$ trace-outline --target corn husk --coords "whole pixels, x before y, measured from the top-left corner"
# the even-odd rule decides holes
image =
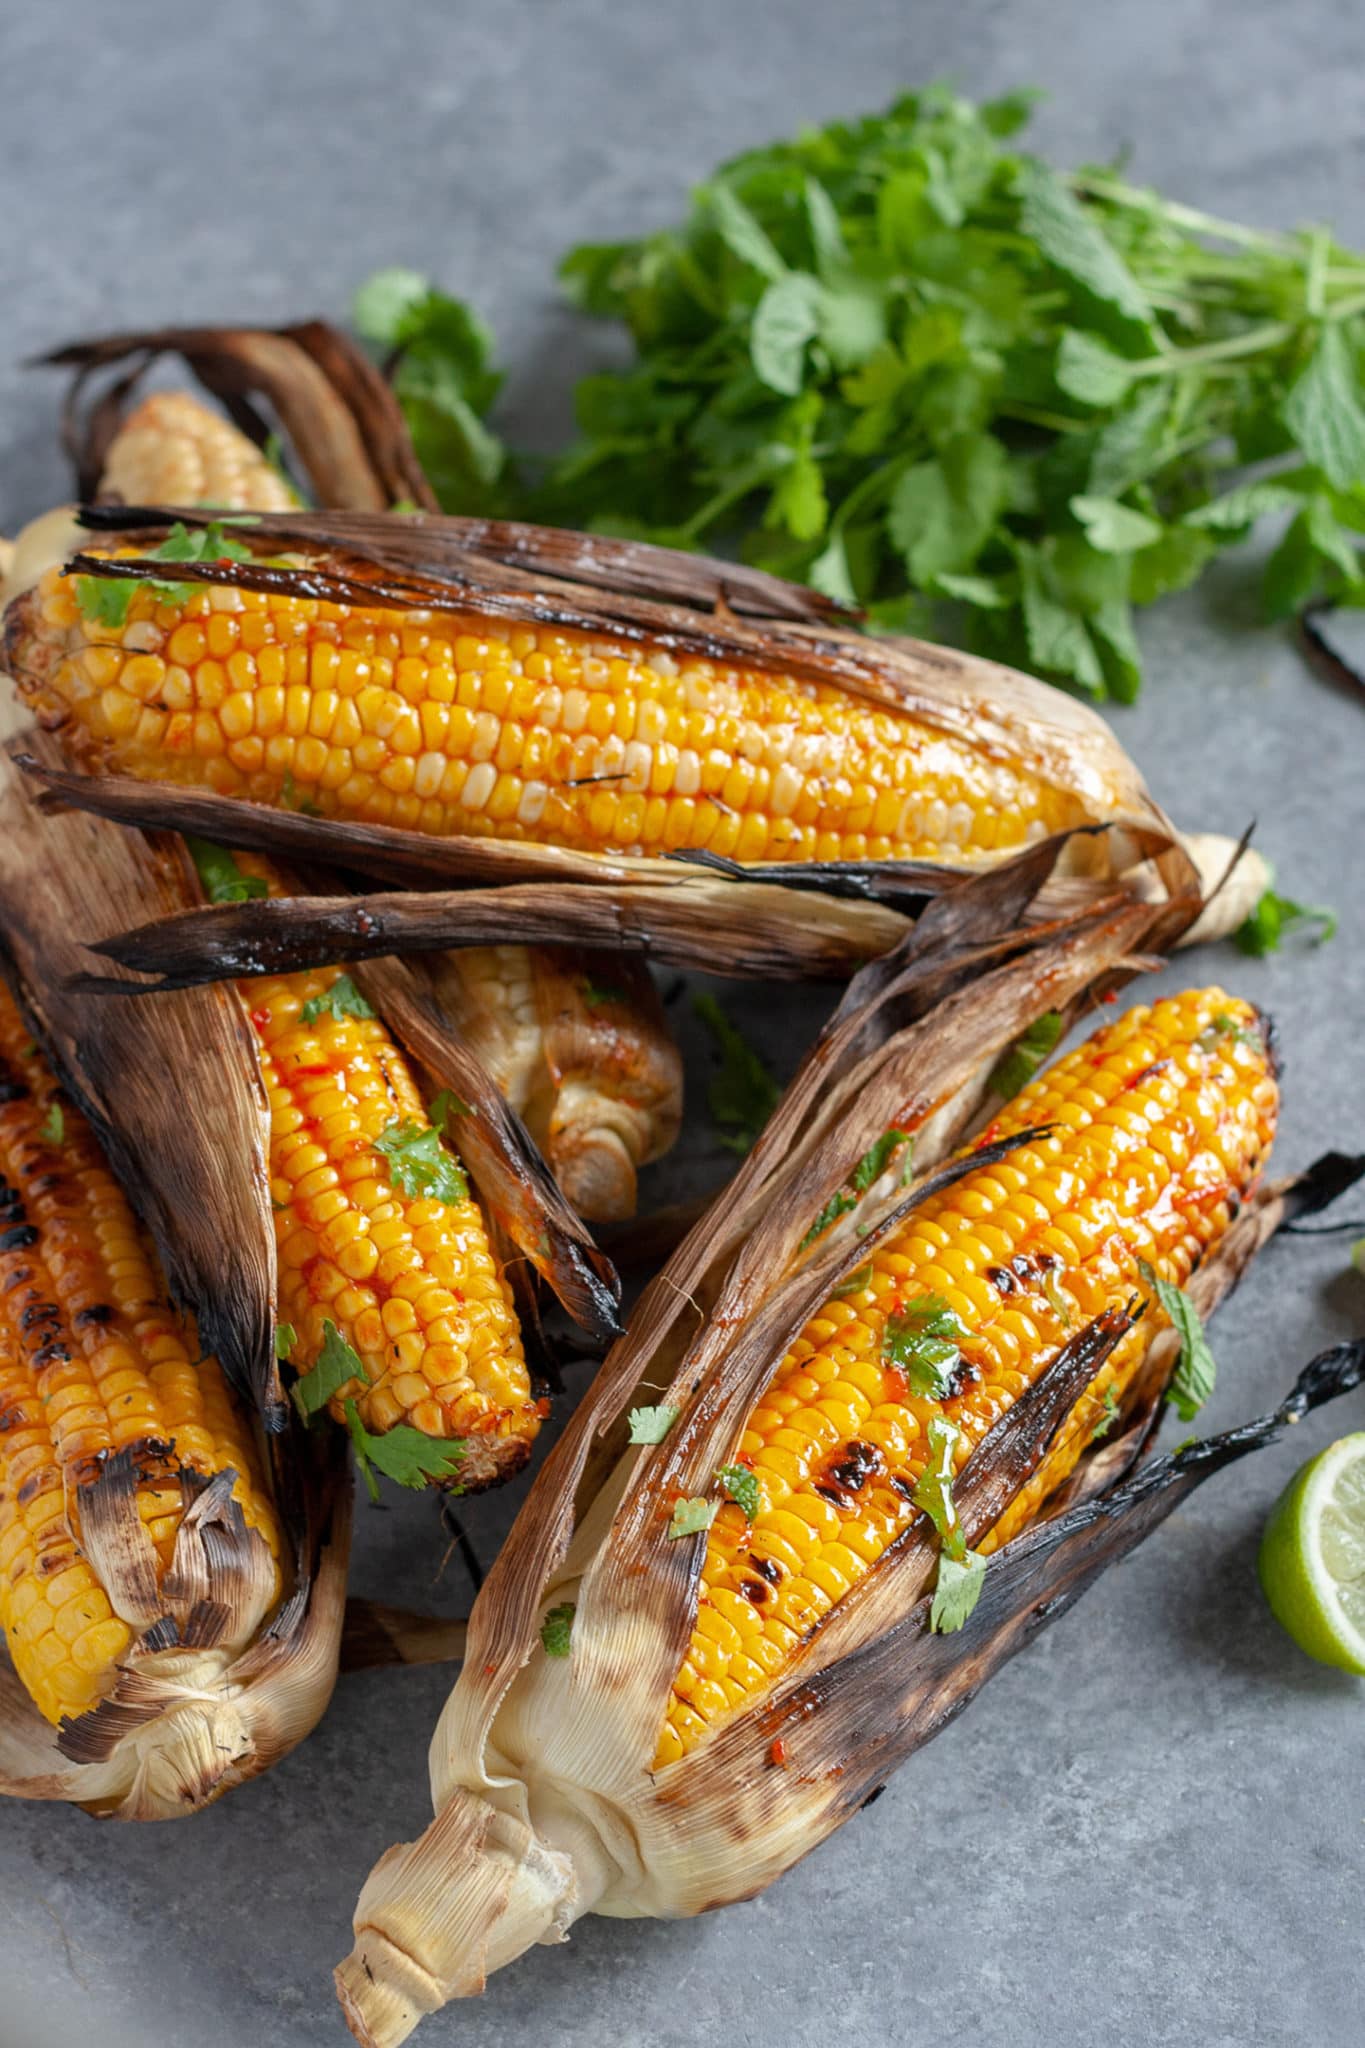
[[[734,1182],[643,1296],[630,1325],[551,1454],[470,1615],[465,1665],[435,1734],[430,1761],[435,1820],[422,1838],[381,1858],[357,1905],[355,1950],[337,1972],[343,2010],[366,2048],[394,2048],[425,2010],[482,1988],[486,1975],[536,1941],[559,1939],[582,1913],[686,1915],[753,1894],[817,1844],[974,1693],[982,1679],[1214,1469],[1274,1435],[1289,1415],[1360,1378],[1365,1348],[1356,1346],[1313,1374],[1275,1416],[1127,1476],[1152,1427],[1176,1347],[1163,1337],[1124,1403],[1120,1438],[1078,1467],[1063,1511],[992,1558],[978,1610],[961,1634],[939,1639],[925,1630],[937,1545],[916,1522],[813,1633],[775,1686],[674,1765],[651,1770],[669,1692],[695,1618],[701,1547],[660,1542],[659,1502],[703,1491],[796,1333],[845,1276],[933,1190],[967,1168],[939,1163],[982,1099],[981,1071],[1040,1006],[1069,1009],[1097,985],[1128,973],[1152,913],[1126,899],[1045,933],[1017,926],[1017,892],[1040,880],[1014,869],[1008,901],[999,874],[940,899],[898,954],[867,969],[819,1039]],[[953,1488],[968,1542],[978,1541],[1036,1469],[1061,1423],[1130,1319],[1114,1310],[1078,1333],[979,1446]],[[810,1218],[889,1123],[915,1131],[918,1181],[906,1194],[889,1174],[807,1254],[800,1247]],[[1195,1279],[1196,1300],[1209,1311],[1296,1197],[1281,1185],[1255,1196]],[[639,1401],[674,1403],[681,1417],[661,1445],[630,1447],[627,1413]],[[537,1644],[542,1614],[565,1599],[576,1606],[569,1657],[548,1658]],[[1322,1199],[1365,1162],[1328,1167],[1301,1200]],[[769,1761],[780,1736],[787,1768]]]

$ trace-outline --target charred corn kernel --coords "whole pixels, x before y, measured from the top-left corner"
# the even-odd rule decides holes
[[[48,1721],[79,1715],[96,1705],[112,1683],[116,1663],[133,1643],[133,1629],[116,1614],[82,1546],[81,1501],[110,1452],[144,1449],[148,1470],[138,1485],[137,1506],[163,1574],[170,1565],[184,1510],[180,1483],[167,1477],[178,1465],[209,1477],[231,1468],[243,1517],[278,1557],[280,1534],[249,1426],[239,1413],[215,1359],[201,1358],[193,1327],[170,1310],[164,1278],[136,1219],[80,1114],[63,1100],[7,993],[0,989],[0,1614],[14,1667]]]
[[[1054,1132],[926,1201],[899,1235],[872,1253],[867,1284],[856,1296],[831,1300],[810,1320],[748,1419],[740,1444],[759,1482],[761,1508],[737,1547],[723,1510],[710,1530],[690,1666],[721,1688],[739,1671],[717,1616],[734,1623],[736,1598],[750,1604],[761,1629],[744,1637],[744,1700],[781,1670],[796,1641],[856,1583],[915,1516],[911,1495],[926,1462],[928,1421],[941,1412],[959,1427],[958,1466],[1085,1321],[1144,1292],[1138,1261],[1179,1286],[1215,1244],[1259,1174],[1273,1137],[1279,1099],[1272,1064],[1252,1008],[1215,990],[1189,992],[1121,1016],[1033,1082],[976,1143],[1049,1124]],[[1073,1410],[1048,1456],[979,1548],[988,1553],[1021,1528],[1069,1474],[1106,1411],[1107,1396],[1121,1397],[1142,1363],[1157,1322],[1149,1315],[1122,1340]],[[942,1295],[965,1328],[956,1393],[942,1402],[912,1393],[882,1358],[887,1319],[928,1292]],[[674,1760],[696,1744],[714,1719],[701,1688],[678,1685],[661,1735],[656,1764]]]
[[[144,399],[111,444],[101,489],[131,505],[162,504],[276,511],[293,509],[298,501],[283,476],[234,426],[184,393],[158,393]],[[185,662],[183,652],[173,658]]]
[[[42,580],[33,614],[42,643],[15,663],[16,673],[42,672],[42,696],[69,716],[68,744],[98,765],[270,802],[280,799],[285,777],[325,815],[598,849],[649,853],[701,847],[753,861],[987,854],[1084,820],[1083,804],[1026,767],[989,757],[969,741],[822,683],[690,657],[683,666],[589,634],[442,612],[405,613],[207,587],[173,603],[139,586],[121,636],[81,614],[73,582],[54,571]],[[176,667],[174,732],[159,721],[170,667]]]
[[[531,1439],[540,1425],[510,1292],[494,1258],[483,1216],[471,1194],[450,1203],[405,1194],[376,1142],[389,1128],[409,1121],[426,1131],[431,1125],[410,1068],[380,1020],[327,1008],[325,998],[341,977],[336,968],[245,982],[241,991],[258,1038],[272,1121],[271,1171],[279,1256],[280,1318],[297,1332],[291,1362],[304,1374],[318,1360],[329,1321],[360,1358],[368,1381],[347,1383],[330,1405],[339,1420],[353,1397],[366,1428],[377,1434],[403,1421],[439,1438],[477,1433]],[[239,854],[239,867],[277,887],[267,863]]]

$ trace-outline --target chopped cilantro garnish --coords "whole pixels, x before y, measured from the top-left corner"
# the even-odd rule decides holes
[[[960,1361],[960,1339],[969,1333],[944,1298],[932,1293],[912,1299],[903,1310],[888,1317],[883,1333],[882,1354],[886,1363],[904,1371],[911,1392],[930,1398],[943,1399],[951,1394],[954,1373]]]
[[[584,1002],[592,1008],[612,1003],[622,1003],[629,1000],[626,991],[616,984],[597,984],[586,978],[581,985]]]
[[[408,1424],[398,1424],[376,1436],[369,1433],[361,1420],[355,1399],[345,1401],[345,1414],[358,1462],[372,1503],[380,1498],[373,1472],[378,1471],[405,1488],[419,1489],[434,1481],[452,1480],[467,1452],[464,1439],[435,1439]],[[455,1485],[445,1490],[458,1493],[461,1489]]]
[[[1336,913],[1327,908],[1299,903],[1268,888],[1235,934],[1235,941],[1241,951],[1254,957],[1262,957],[1277,950],[1285,936],[1296,927],[1303,926],[1317,943],[1325,943],[1334,936],[1338,922]]]
[[[46,1143],[52,1145],[61,1145],[65,1135],[65,1119],[61,1104],[57,1100],[50,1101],[47,1115],[40,1129],[40,1138]]]
[[[660,1443],[672,1428],[680,1412],[679,1407],[669,1404],[633,1408],[629,1413],[630,1432],[628,1441],[634,1445],[647,1445]]]
[[[1025,1087],[1061,1038],[1063,1020],[1060,1012],[1051,1009],[1034,1021],[1017,1040],[997,1064],[990,1077],[990,1087],[1005,1100],[1011,1099]]]
[[[443,1150],[438,1131],[409,1118],[389,1122],[374,1141],[375,1150],[386,1158],[391,1181],[407,1196],[418,1199],[433,1199],[450,1205],[467,1199],[468,1186],[459,1163]]]
[[[336,1394],[352,1379],[369,1384],[369,1376],[360,1357],[341,1335],[334,1322],[327,1320],[323,1324],[324,1340],[317,1359],[311,1369],[297,1381],[292,1391],[294,1401],[300,1415],[305,1421],[325,1409]]]
[[[276,1359],[283,1361],[288,1361],[297,1339],[297,1332],[292,1324],[280,1322],[276,1324],[274,1344]]]
[[[983,1588],[988,1559],[979,1552],[965,1548],[961,1557],[955,1557],[944,1550],[940,1555],[935,1586],[930,1608],[929,1629],[936,1633],[951,1633],[961,1629],[974,1611]]]
[[[1216,1364],[1195,1305],[1181,1288],[1160,1278],[1146,1261],[1138,1261],[1144,1283],[1151,1288],[1180,1340],[1179,1360],[1165,1396],[1183,1421],[1192,1421],[1215,1388]]]
[[[364,1019],[374,1019],[376,1012],[348,974],[343,972],[320,994],[310,998],[303,1004],[300,1015],[302,1024],[311,1024],[324,1014],[338,1020],[348,1016]]]
[[[75,592],[78,606],[84,618],[96,624],[120,628],[126,623],[133,596],[137,586],[133,580],[82,575],[75,579]]]
[[[801,1241],[798,1250],[804,1250],[820,1236],[842,1215],[849,1213],[857,1207],[859,1197],[884,1174],[895,1151],[903,1144],[911,1146],[901,1175],[902,1185],[909,1176],[913,1160],[913,1141],[909,1132],[893,1127],[881,1135],[861,1158],[850,1175],[848,1189],[837,1191],[827,1202]]]
[[[187,834],[186,843],[207,896],[213,904],[234,903],[268,896],[268,886],[262,878],[243,874],[231,852],[215,843]]]
[[[753,1521],[759,1511],[761,1503],[759,1483],[755,1472],[740,1464],[729,1464],[718,1469],[716,1477],[729,1499],[740,1507],[748,1521]]]
[[[720,1067],[709,1085],[708,1100],[719,1143],[741,1155],[748,1153],[778,1102],[781,1090],[761,1058],[748,1044],[712,995],[702,992],[693,998],[694,1014],[712,1031],[720,1056]]]
[[[858,1268],[853,1272],[833,1290],[834,1298],[841,1299],[864,1291],[873,1276],[873,1265],[869,1263]]]
[[[1120,1406],[1113,1387],[1111,1386],[1105,1389],[1103,1412],[1091,1433],[1090,1442],[1096,1442],[1107,1436],[1120,1416]]]
[[[428,1117],[433,1127],[439,1132],[448,1130],[452,1118],[458,1116],[473,1116],[474,1109],[451,1089],[441,1089],[428,1106]]]
[[[1197,1050],[1206,1053],[1215,1051],[1223,1040],[1230,1040],[1233,1045],[1242,1045],[1257,1051],[1264,1050],[1259,1038],[1226,1013],[1218,1013],[1194,1041]]]
[[[543,1647],[548,1655],[561,1658],[569,1656],[572,1627],[576,1609],[575,1602],[562,1602],[548,1611],[542,1623],[540,1638]]]
[[[667,1532],[669,1539],[674,1540],[709,1529],[718,1511],[718,1504],[702,1497],[680,1498],[674,1505]]]

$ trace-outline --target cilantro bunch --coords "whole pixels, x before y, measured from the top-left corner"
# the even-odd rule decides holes
[[[576,247],[560,267],[567,290],[587,313],[625,324],[634,352],[628,366],[582,379],[576,392],[580,437],[516,508],[556,523],[727,551],[868,608],[874,625],[953,639],[1097,697],[1132,698],[1141,680],[1132,609],[1192,582],[1214,556],[1274,513],[1285,529],[1263,573],[1266,612],[1279,617],[1316,598],[1362,596],[1359,536],[1365,529],[1365,411],[1359,394],[1365,330],[1365,263],[1319,230],[1277,235],[1217,221],[1100,169],[1061,174],[1017,146],[1030,95],[974,105],[938,87],[902,97],[887,112],[742,154],[697,190],[685,222],[634,241]],[[411,300],[419,351],[436,344],[435,308]],[[489,388],[482,356],[470,388]],[[402,392],[419,429],[428,415]]]

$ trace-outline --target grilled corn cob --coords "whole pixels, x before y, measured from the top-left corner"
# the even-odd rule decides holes
[[[454,1158],[445,1156],[406,1059],[379,1020],[335,968],[241,983],[239,988],[258,1040],[270,1106],[272,1195],[277,1232],[281,1318],[295,1332],[290,1359],[302,1375],[317,1365],[332,1325],[359,1360],[361,1372],[336,1385],[327,1404],[335,1419],[344,1421],[351,1402],[365,1430],[379,1435],[403,1423],[432,1438],[466,1440],[456,1482],[464,1491],[503,1477],[523,1464],[545,1407],[533,1397],[511,1293],[494,1259],[484,1218]],[[267,863],[243,853],[239,869],[277,891],[279,883]],[[433,1195],[422,1192],[434,1168],[442,1176]]]
[[[1021,759],[822,683],[701,657],[685,659],[574,631],[450,611],[393,611],[215,586],[172,596],[139,586],[119,628],[86,616],[76,579],[49,570],[11,630],[11,669],[44,718],[65,724],[67,749],[81,764],[276,803],[289,787],[329,817],[638,854],[700,848],[744,862],[992,855],[1106,812]]]
[[[819,1841],[1025,1637],[1058,1588],[1074,1593],[1067,1551],[1051,1578],[1047,1543],[1010,1544],[987,1563],[969,1653],[926,1631],[923,1600],[938,1553],[922,1479],[932,1430],[944,1530],[953,1489],[978,1503],[959,1526],[982,1551],[1002,1546],[1064,1481],[1111,1404],[1156,1397],[1141,1372],[1159,1322],[1154,1280],[1213,1282],[1235,1212],[1254,1187],[1273,1135],[1278,1097],[1267,1041],[1251,1008],[1212,989],[1130,1012],[1034,1082],[960,1158],[960,1172],[888,1234],[874,1227],[867,1267],[824,1303],[768,1375],[729,1319],[675,1352],[646,1299],[635,1354],[607,1367],[561,1451],[564,1471],[546,1470],[488,1590],[471,1617],[469,1655],[432,1746],[435,1819],[423,1838],[380,1859],[356,1907],[356,1947],[337,1973],[346,2018],[366,2048],[392,2048],[443,1998],[481,1991],[486,1974],[535,1941],[560,1938],[581,1913],[681,1915],[751,1894]],[[1078,1575],[1140,1537],[1154,1494],[1137,1488],[1123,1527],[1091,1509],[1051,1526],[1079,1547]],[[579,1503],[590,1435],[629,1402],[631,1386],[679,1405],[631,1413],[631,1440],[659,1448],[626,1454]],[[661,1483],[713,1456],[728,1398],[753,1375],[760,1387],[704,1496]],[[926,1103],[955,1056],[928,1051],[901,1082]],[[540,1609],[508,1618],[505,1605],[540,1564]],[[930,1302],[941,1347],[931,1355],[891,1340],[924,1327]],[[818,1233],[797,1258],[823,1261]],[[884,1218],[898,1198],[873,1192]],[[649,1376],[657,1345],[665,1384]]]
[[[248,1641],[279,1593],[280,1532],[254,1443],[214,1359],[199,1357],[192,1323],[173,1312],[148,1242],[78,1112],[65,1100],[29,1037],[8,993],[0,990],[0,1540],[0,1617],[15,1670],[49,1723],[76,1720],[108,1697],[137,1635],[160,1611],[154,1600],[172,1567],[187,1513],[208,1482],[227,1483],[247,1529],[260,1538],[272,1561],[220,1648],[233,1651]],[[149,1551],[141,1563],[152,1612],[131,1608],[107,1562],[117,1538],[104,1501],[122,1471]]]
[[[989,1128],[990,1139],[1050,1125],[1053,1132],[926,1201],[903,1232],[873,1252],[855,1290],[831,1298],[800,1334],[747,1423],[737,1455],[758,1481],[759,1508],[751,1520],[727,1501],[710,1529],[696,1627],[674,1686],[656,1761],[660,1767],[687,1752],[713,1724],[769,1688],[800,1641],[865,1574],[917,1514],[912,1495],[929,1459],[928,1424],[938,1414],[955,1425],[955,1470],[1078,1328],[1143,1292],[1142,1261],[1162,1280],[1182,1286],[1207,1248],[1219,1240],[1260,1171],[1273,1137],[1278,1091],[1253,1011],[1217,990],[1189,992],[1126,1015],[1026,1088]],[[988,1554],[1024,1526],[1063,1479],[1140,1368],[1155,1325],[1146,1318],[1122,1339],[1076,1407],[1050,1454],[979,1549]],[[911,1389],[887,1334],[930,1297],[945,1305],[964,1334],[949,1396],[940,1400]]]
[[[562,1073],[555,1049],[566,1005],[552,1000],[565,981],[561,962],[528,948],[506,946],[462,952],[441,964],[442,991],[453,1014],[529,1126],[571,1202],[589,1219],[620,1219],[634,1212],[637,1169],[669,1149],[681,1121],[681,1067],[645,971],[605,967],[586,955],[580,966],[588,984],[630,982],[612,1004],[610,1043],[583,1048],[583,1032],[573,1039],[580,1056]],[[149,396],[134,410],[109,447],[100,493],[133,504],[181,504],[264,511],[288,509],[294,496],[279,473],[238,429],[185,393]]]

